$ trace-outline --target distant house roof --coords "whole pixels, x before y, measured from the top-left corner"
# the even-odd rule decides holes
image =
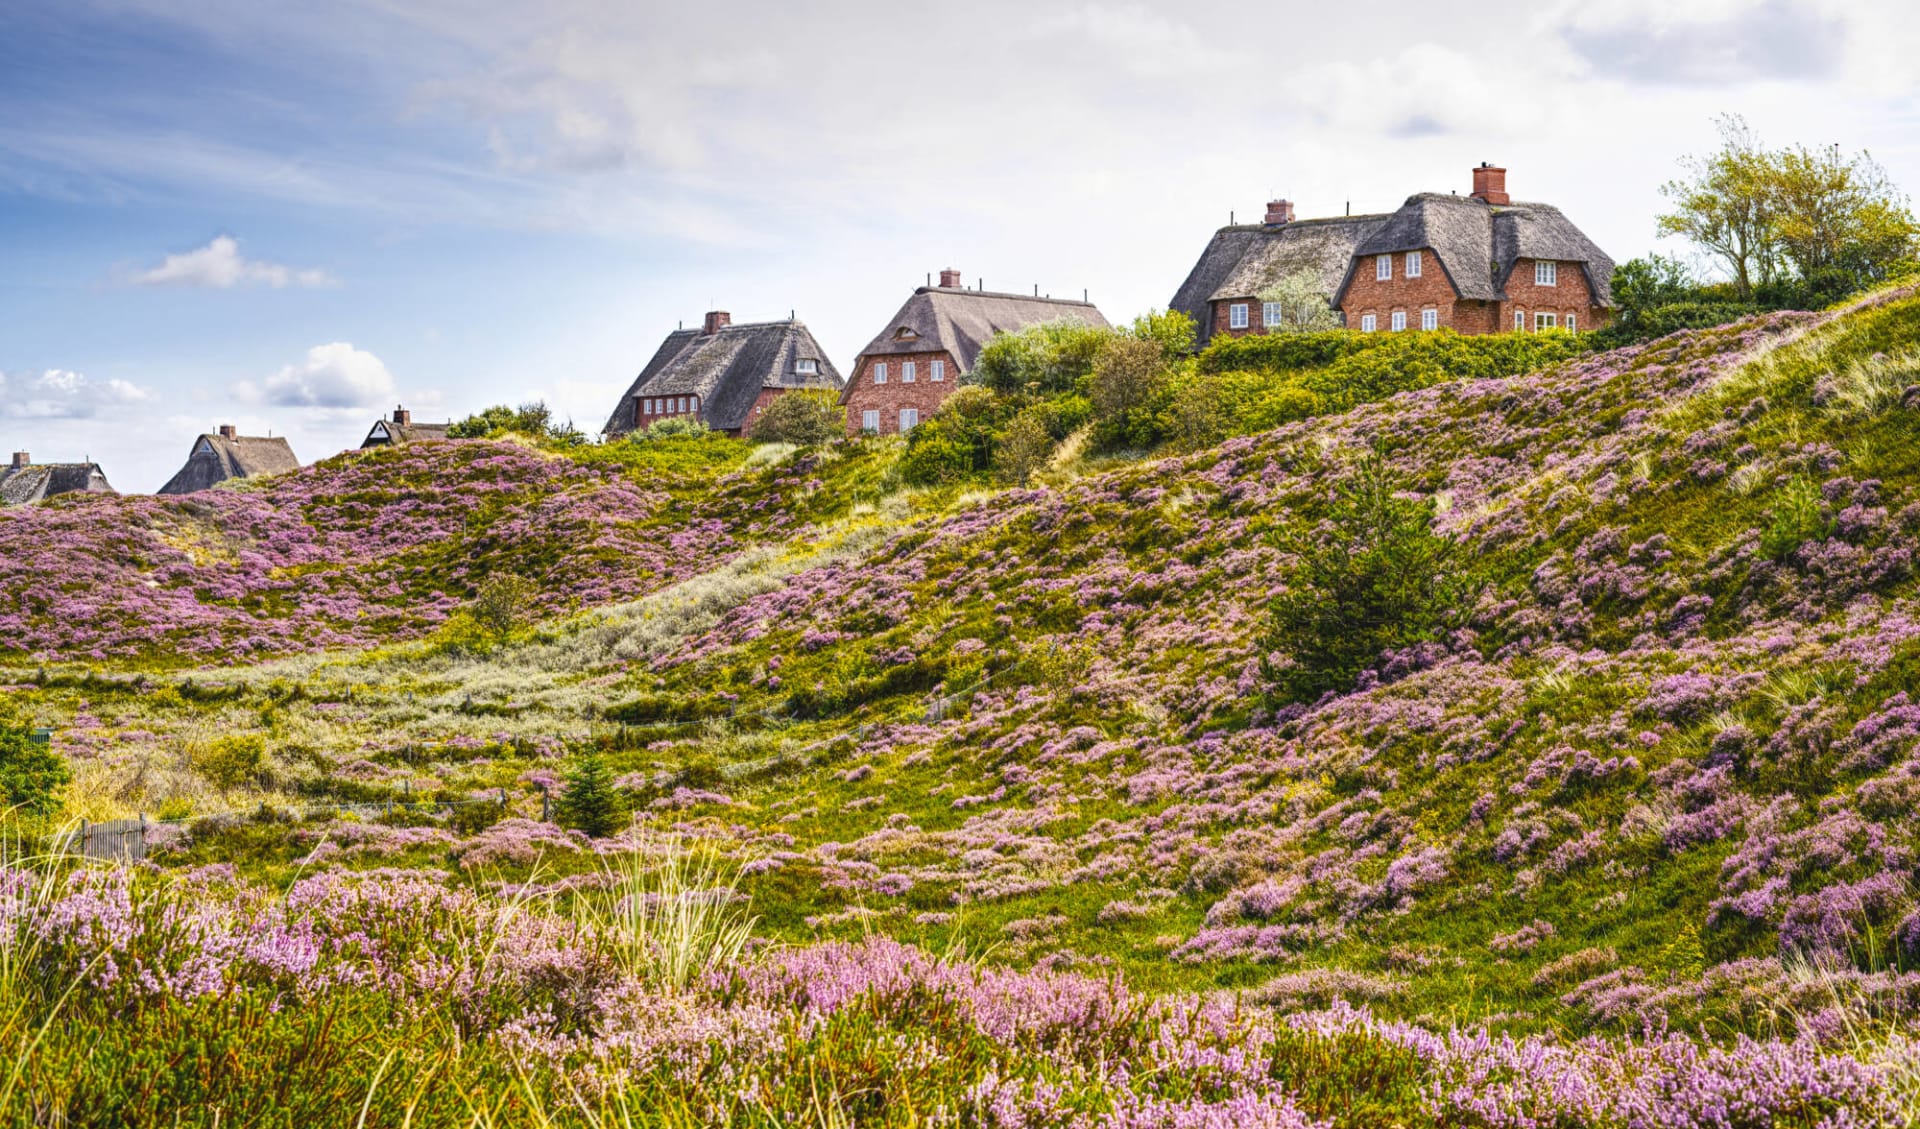
[[[997,334],[1015,332],[1030,326],[1063,320],[1104,327],[1109,324],[1097,308],[1087,301],[970,290],[957,287],[919,287],[862,353],[861,357],[943,351],[950,353],[961,374],[971,371],[983,346]]]
[[[397,408],[390,418],[375,421],[362,445],[362,449],[415,442],[442,440],[449,437],[450,423],[417,423],[412,421],[410,412],[402,408]]]
[[[604,430],[608,436],[624,435],[634,429],[634,398],[685,394],[699,397],[702,421],[715,430],[740,430],[762,390],[771,388],[839,390],[841,375],[805,325],[797,320],[739,324],[716,324],[710,314],[707,328],[677,330],[669,334],[615,407]],[[801,372],[805,362],[812,362],[813,372]]]
[[[1544,259],[1581,264],[1598,305],[1611,306],[1612,260],[1556,208],[1545,204],[1518,202],[1491,204],[1474,197],[1424,192],[1411,197],[1367,238],[1356,252],[1355,265],[1370,255],[1431,248],[1462,299],[1489,301],[1505,300],[1505,284],[1516,262],[1525,259]],[[1351,279],[1351,268],[1334,298],[1337,305]]]
[[[1196,322],[1196,344],[1204,346],[1212,333],[1211,302],[1235,298],[1252,298],[1283,279],[1302,270],[1314,271],[1330,299],[1341,285],[1356,249],[1387,219],[1383,214],[1292,221],[1278,224],[1238,225],[1220,228],[1168,306],[1185,313]]]
[[[0,464],[0,505],[10,506],[31,504],[58,495],[70,493],[115,494],[100,467],[94,462],[73,464],[30,464],[22,466]]]
[[[164,495],[188,494],[207,489],[227,479],[256,477],[298,469],[300,464],[286,439],[278,437],[244,437],[231,433],[231,428],[223,428],[221,433],[203,434],[197,438],[185,464],[157,493]]]

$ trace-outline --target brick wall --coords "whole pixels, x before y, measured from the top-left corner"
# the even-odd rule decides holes
[[[1439,326],[1465,333],[1487,332],[1487,320],[1478,303],[1459,303],[1454,289],[1437,256],[1429,248],[1421,253],[1422,271],[1420,277],[1406,277],[1406,252],[1392,253],[1392,279],[1378,280],[1374,255],[1359,258],[1342,303],[1347,328],[1360,329],[1364,315],[1375,315],[1377,331],[1390,331],[1392,323],[1391,315],[1397,311],[1405,313],[1408,331],[1421,329],[1423,309],[1436,309]]]
[[[1525,328],[1532,330],[1536,313],[1555,313],[1559,327],[1565,327],[1567,314],[1578,316],[1577,328],[1584,330],[1602,328],[1609,319],[1609,310],[1593,305],[1593,297],[1584,272],[1578,263],[1560,262],[1556,271],[1557,283],[1550,287],[1536,284],[1535,260],[1523,259],[1517,262],[1506,284],[1507,301],[1502,304],[1498,317],[1502,329],[1512,330],[1516,310],[1524,316]]]
[[[698,398],[691,396],[684,397],[691,405],[688,411],[677,410],[678,401],[683,397],[641,396],[630,400],[634,430],[642,430],[661,419],[683,417],[698,417],[702,413],[693,405],[698,403]],[[650,402],[656,410],[650,413],[644,410]],[[671,404],[675,410],[665,410]]]
[[[879,434],[898,433],[900,410],[908,408],[916,409],[922,422],[930,418],[938,407],[959,385],[960,371],[950,355],[943,350],[919,353],[863,356],[856,362],[845,401],[848,433],[857,436],[863,429],[863,412],[879,411]],[[936,359],[945,363],[945,380],[936,383],[930,380],[931,363]],[[876,385],[872,380],[875,363],[887,364],[888,378],[886,384]],[[902,362],[913,362],[916,367],[916,380],[911,384],[901,381]]]
[[[727,430],[726,434],[736,437],[750,436],[755,423],[773,401],[783,394],[796,389],[778,387],[768,387],[761,390],[749,411],[741,428]]]

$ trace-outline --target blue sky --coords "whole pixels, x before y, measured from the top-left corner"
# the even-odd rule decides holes
[[[1307,215],[1390,208],[1413,191],[1463,189],[1474,162],[1504,162],[1516,197],[1556,202],[1620,260],[1656,248],[1651,221],[1677,156],[1711,147],[1716,112],[1743,112],[1767,139],[1867,147],[1906,186],[1920,185],[1919,35],[1893,4],[1764,0],[1488,5],[1438,21],[1428,4],[1374,5],[1363,27],[1327,5],[1216,3],[727,4],[478,0],[22,0],[0,7],[0,445],[48,460],[96,457],[121,490],[153,490],[178,466],[195,434],[224,422],[289,436],[307,461],[355,444],[375,415],[402,401],[426,418],[541,397],[592,430],[665,332],[716,307],[744,322],[799,311],[843,368],[926,272],[952,266],[997,288],[1077,294],[1084,287],[1115,321],[1166,302],[1214,226],[1285,194]]]

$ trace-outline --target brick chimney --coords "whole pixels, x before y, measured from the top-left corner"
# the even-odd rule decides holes
[[[234,425],[219,425],[218,434],[222,437],[228,439],[233,439],[237,437],[237,431]]]
[[[400,406],[396,406],[392,418],[392,422],[398,425],[405,426],[410,425],[411,419],[411,413]]]
[[[1505,169],[1487,162],[1483,162],[1473,170],[1473,187],[1472,196],[1492,205],[1504,205],[1510,203],[1510,198],[1505,189]]]
[[[711,311],[706,314],[703,329],[703,335],[713,335],[721,329],[730,325],[730,314],[724,311]]]
[[[23,469],[31,466],[31,458],[29,453],[24,451],[15,451],[12,456],[12,467],[15,469]]]
[[[1266,225],[1278,225],[1290,223],[1294,220],[1294,207],[1292,202],[1287,200],[1277,200],[1268,202],[1264,220]]]
[[[940,273],[939,288],[952,289],[961,289],[963,285],[961,272],[956,269],[943,269]]]

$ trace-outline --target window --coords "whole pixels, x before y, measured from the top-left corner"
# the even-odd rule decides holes
[[[904,383],[912,383],[916,382],[916,363],[910,361],[901,363],[901,381]]]
[[[1423,266],[1422,252],[1416,250],[1407,252],[1406,259],[1405,276],[1409,278],[1421,277]]]
[[[873,383],[877,385],[882,385],[887,383],[887,364],[884,362],[880,362],[873,365]]]
[[[878,410],[871,409],[862,411],[862,431],[870,433],[878,433],[880,425],[880,414]]]
[[[1361,323],[1360,327],[1362,332],[1374,332],[1376,329],[1376,316],[1372,314],[1366,314],[1361,317]]]
[[[796,361],[796,372],[801,375],[815,375],[819,372],[817,360],[803,358]]]
[[[1554,328],[1557,324],[1557,316],[1553,313],[1535,313],[1535,329],[1541,329]]]
[[[1423,309],[1421,313],[1421,329],[1428,331],[1437,330],[1439,326],[1437,309]]]
[[[1391,315],[1391,327],[1392,331],[1404,331],[1407,326],[1407,317],[1405,311],[1394,311]]]
[[[1565,319],[1565,328],[1571,332],[1576,330],[1576,315],[1570,312]]]
[[[934,360],[930,362],[930,382],[944,382],[944,375],[945,365],[943,360]]]
[[[1525,316],[1523,311],[1519,310],[1514,310],[1514,331],[1524,331],[1525,327]]]
[[[1557,263],[1552,261],[1536,261],[1535,266],[1535,283],[1540,286],[1551,287],[1557,285]]]
[[[904,434],[917,425],[918,419],[917,409],[911,408],[900,409],[899,418],[899,431]]]
[[[1229,314],[1229,328],[1234,329],[1244,329],[1248,327],[1248,305],[1244,303],[1235,303],[1230,305]]]
[[[1282,303],[1276,302],[1264,302],[1262,308],[1263,327],[1271,329],[1280,325],[1283,319]]]
[[[1376,280],[1390,280],[1392,276],[1392,258],[1390,254],[1376,255]]]

